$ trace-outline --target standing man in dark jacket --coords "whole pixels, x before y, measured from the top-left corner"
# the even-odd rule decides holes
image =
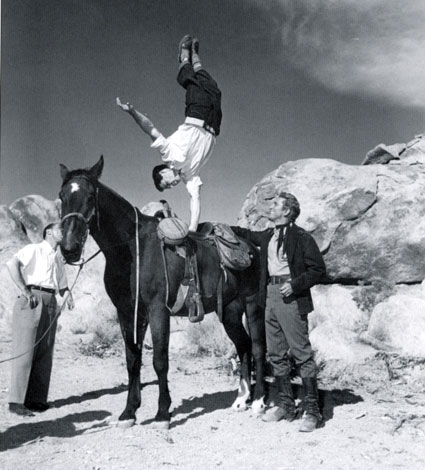
[[[277,405],[269,409],[263,418],[267,423],[284,419],[290,421],[295,420],[296,412],[290,377],[291,366],[288,353],[289,349],[300,371],[305,397],[305,415],[299,431],[308,432],[313,431],[320,423],[322,419],[319,409],[316,366],[308,334],[308,322],[307,315],[313,310],[313,306],[310,288],[324,279],[327,271],[319,249],[312,236],[294,223],[300,212],[300,207],[296,198],[290,193],[280,192],[275,199],[268,218],[275,223],[275,228],[259,232],[234,227],[236,233],[247,238],[261,248],[260,304],[266,307],[266,333],[268,356],[274,370],[278,391]]]
[[[123,104],[117,97],[117,105],[122,109],[130,114],[145,133],[149,135],[153,141],[151,147],[157,149],[161,156],[163,164],[154,167],[152,175],[156,188],[160,191],[174,187],[182,180],[185,184],[190,197],[190,217],[189,230],[196,231],[199,222],[201,209],[200,196],[200,190],[203,183],[200,177],[200,171],[211,155],[220,131],[222,117],[221,104],[221,92],[216,82],[204,68],[199,57],[199,40],[186,35],[181,39],[179,47],[179,59],[180,65],[177,81],[186,91],[185,121],[172,135],[166,138],[161,133],[147,116],[138,111],[129,103]]]

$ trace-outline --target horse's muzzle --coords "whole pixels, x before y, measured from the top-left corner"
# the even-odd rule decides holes
[[[71,250],[66,249],[64,246],[61,246],[61,251],[62,255],[67,263],[73,263],[77,262],[81,258],[82,250],[80,246],[78,245],[77,247]]]

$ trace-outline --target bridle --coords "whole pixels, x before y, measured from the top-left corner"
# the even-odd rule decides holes
[[[80,212],[71,212],[61,218],[61,226],[63,226],[64,221],[72,217],[75,217],[84,222],[86,230],[83,239],[83,249],[88,236],[90,223],[93,217],[96,216],[97,224],[97,228],[100,232],[100,225],[99,198],[98,196],[99,188],[88,176],[81,174],[83,175],[76,175],[64,183],[62,187],[67,184],[75,178],[82,178],[88,181],[92,185],[95,190],[95,203],[93,209],[87,218]],[[135,233],[136,255],[136,289],[134,315],[134,328],[133,330],[134,344],[137,344],[137,330],[138,316],[139,294],[140,262],[140,258],[139,253],[140,251],[138,233],[138,228],[139,222],[137,208],[132,205],[135,215]],[[79,274],[85,265],[103,251],[100,249],[93,255],[90,258],[79,263],[74,263],[68,262],[68,264],[75,266],[79,266],[80,269]],[[110,245],[113,247],[128,243],[127,241]]]
[[[61,218],[61,226],[63,226],[64,221],[72,217],[75,217],[80,220],[84,222],[85,226],[85,232],[83,238],[83,246],[84,246],[88,236],[90,223],[93,217],[96,215],[97,229],[100,230],[100,220],[98,196],[99,189],[97,185],[93,184],[92,180],[88,176],[84,175],[78,175],[66,182],[62,187],[67,184],[75,178],[81,178],[87,180],[95,189],[95,204],[88,217],[86,217],[80,212],[71,212],[67,214]]]

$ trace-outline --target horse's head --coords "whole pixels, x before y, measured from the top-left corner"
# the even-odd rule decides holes
[[[63,235],[63,239],[61,245],[61,251],[66,261],[71,263],[79,260],[87,237],[90,223],[97,212],[98,194],[98,179],[100,178],[103,168],[103,156],[101,156],[98,162],[91,168],[70,171],[65,165],[61,164],[60,166],[62,181],[62,186],[59,195],[61,202],[61,211]]]

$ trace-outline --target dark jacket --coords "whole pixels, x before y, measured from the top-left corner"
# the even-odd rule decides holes
[[[177,78],[178,83],[186,90],[186,101],[185,116],[188,116],[203,120],[206,124],[214,129],[216,137],[220,134],[220,129],[222,117],[221,104],[221,92],[216,82],[204,69],[194,72],[191,64],[187,64],[180,68]]]
[[[292,224],[287,227],[284,244],[291,276],[291,286],[298,304],[300,314],[307,314],[313,310],[313,304],[311,296],[310,288],[315,285],[326,279],[326,269],[324,261],[319,249],[313,237],[303,229],[294,224]],[[267,286],[269,277],[268,268],[268,245],[270,240],[273,235],[273,229],[267,229],[263,231],[253,231],[239,227],[232,227],[236,234],[241,236],[249,240],[260,248],[260,280],[259,305],[265,308],[267,292]]]

